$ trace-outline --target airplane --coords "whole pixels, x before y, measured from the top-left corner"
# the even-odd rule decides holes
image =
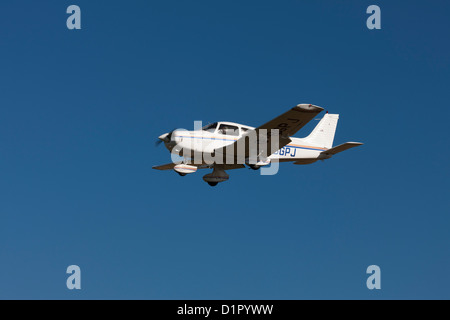
[[[173,170],[181,176],[194,173],[199,169],[213,169],[212,173],[206,174],[203,178],[210,186],[214,186],[229,179],[229,175],[224,171],[248,167],[256,170],[277,162],[292,162],[296,165],[304,165],[327,159],[343,151],[362,145],[360,142],[349,142],[333,147],[333,143],[339,115],[326,113],[310,134],[304,138],[297,138],[292,136],[325,109],[311,104],[298,104],[298,105],[270,121],[258,127],[253,127],[232,122],[219,121],[205,126],[198,130],[191,131],[181,130],[173,130],[158,137],[157,144],[164,142],[165,147],[172,153],[183,159],[170,163],[151,167],[158,170]],[[256,137],[256,143],[250,144],[251,137]]]

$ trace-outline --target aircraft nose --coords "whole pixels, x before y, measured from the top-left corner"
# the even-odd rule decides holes
[[[169,134],[170,133],[165,133],[161,135],[157,138],[163,141],[165,141]]]

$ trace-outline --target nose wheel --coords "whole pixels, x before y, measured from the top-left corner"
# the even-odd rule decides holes
[[[203,180],[209,184],[211,186],[216,186],[219,182],[223,182],[228,180],[229,176],[228,175],[222,168],[214,167],[213,172],[205,175],[203,178]]]

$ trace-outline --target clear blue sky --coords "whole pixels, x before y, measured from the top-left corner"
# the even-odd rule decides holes
[[[1,1],[0,13],[0,298],[213,299],[373,299],[450,298],[450,168],[449,159],[450,43],[449,1],[195,1],[75,1]],[[194,120],[210,121],[227,120],[257,126],[299,103],[313,103],[341,116],[335,142],[360,141],[366,145],[343,153],[330,160],[303,167],[285,163],[276,176],[262,176],[250,169],[230,171],[230,180],[212,189],[201,178],[207,170],[182,178],[172,172],[153,171],[150,166],[171,161],[167,150],[153,146],[157,136],[175,127],[192,128]],[[82,291],[71,291],[66,288],[66,267],[76,263],[82,270]],[[82,31],[66,29],[66,8],[73,3],[82,7]],[[366,28],[366,8],[373,3],[381,6],[382,30],[371,31]],[[380,265],[382,288],[379,292],[366,289],[366,268],[373,264]],[[312,128],[311,124],[296,136],[307,135]]]

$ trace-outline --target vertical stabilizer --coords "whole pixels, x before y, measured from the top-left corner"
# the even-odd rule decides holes
[[[319,147],[328,148],[332,147],[336,129],[339,116],[338,114],[328,114],[327,112],[321,120],[308,137],[304,138],[305,141],[310,144]]]

